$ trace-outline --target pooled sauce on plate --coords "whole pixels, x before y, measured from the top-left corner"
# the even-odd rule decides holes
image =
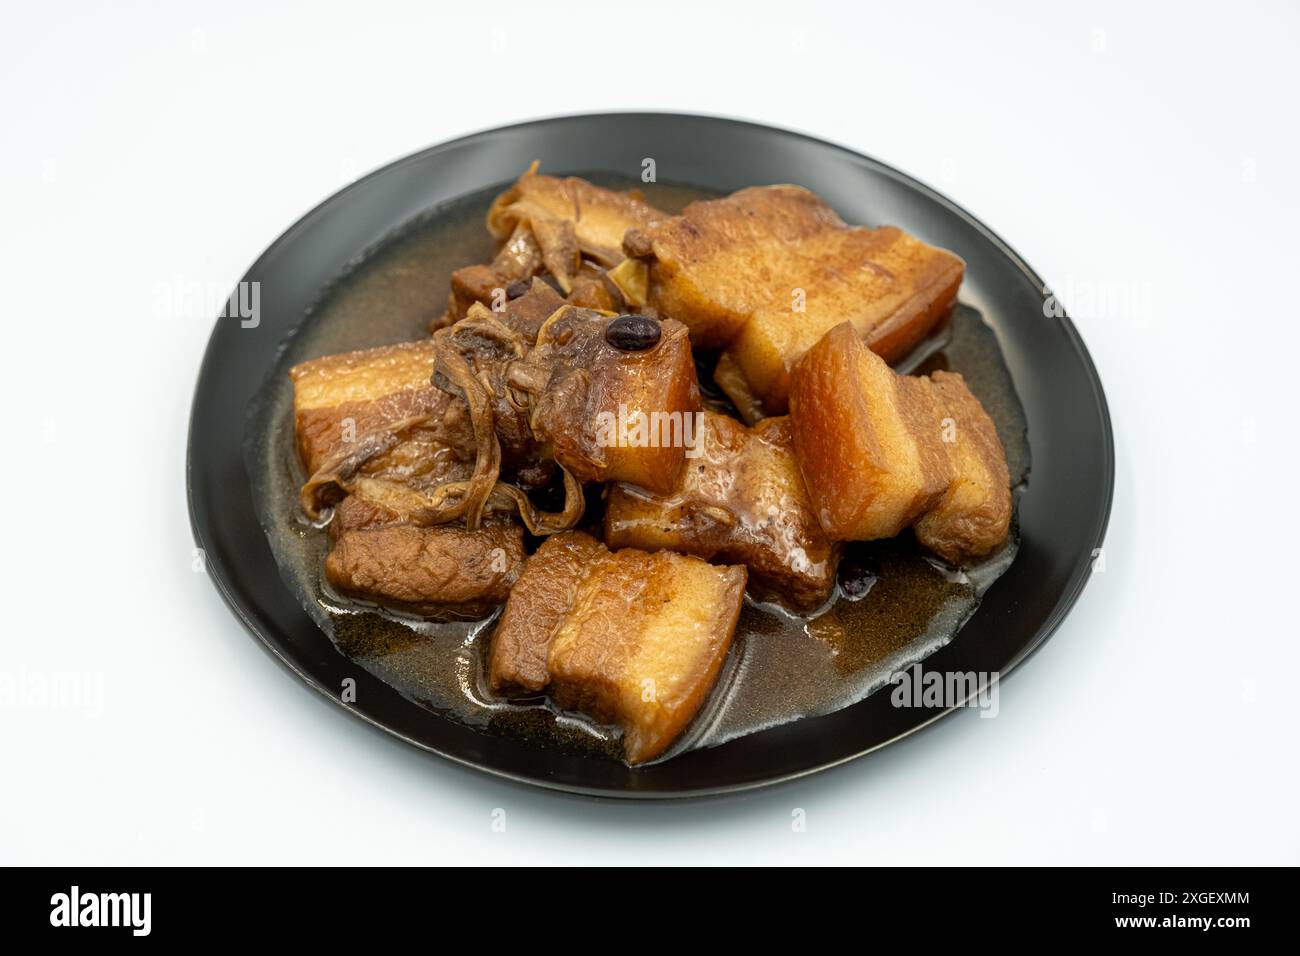
[[[491,259],[495,246],[482,225],[488,206],[501,188],[493,187],[423,214],[368,251],[328,287],[284,347],[250,422],[250,467],[256,507],[284,579],[341,652],[422,707],[489,732],[524,736],[544,745],[621,757],[617,732],[552,708],[546,699],[503,701],[486,692],[486,649],[497,615],[478,622],[408,618],[334,593],[322,574],[328,531],[312,525],[299,509],[298,490],[304,478],[295,450],[291,366],[318,356],[424,338],[428,323],[444,309],[450,275],[455,268]],[[982,595],[1014,559],[1019,540],[1014,522],[1006,546],[976,566],[957,572],[928,557],[907,532],[895,539],[847,545],[833,598],[814,615],[800,616],[747,598],[724,669],[709,701],[692,726],[661,760],[802,717],[822,715],[855,703],[887,683],[890,677],[948,643],[975,611]],[[950,321],[898,370],[920,374],[943,368],[961,372],[995,423],[1007,455],[1013,488],[1028,479],[1029,455],[1024,416],[994,334],[974,309],[958,304]],[[673,214],[696,198],[714,198],[700,191],[588,173],[591,182],[617,189],[640,188],[654,205]],[[598,530],[600,507],[592,507],[582,526]],[[704,379],[701,388],[715,402],[721,395]]]

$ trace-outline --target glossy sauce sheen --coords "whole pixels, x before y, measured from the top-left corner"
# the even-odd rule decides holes
[[[492,258],[494,243],[482,223],[500,186],[431,211],[367,253],[329,287],[284,348],[276,370],[260,397],[258,419],[252,422],[252,482],[263,523],[284,579],[341,652],[425,708],[490,732],[527,736],[539,745],[589,751],[617,759],[622,751],[614,732],[573,715],[558,713],[543,699],[505,704],[486,691],[486,646],[496,621],[430,621],[384,612],[331,592],[322,572],[328,533],[309,524],[298,505],[303,474],[296,457],[289,366],[318,356],[422,338],[428,322],[443,310],[451,271]],[[887,683],[889,676],[947,644],[977,607],[981,595],[1013,560],[1018,542],[1014,519],[1009,544],[976,567],[958,573],[940,566],[920,550],[909,533],[891,541],[849,545],[830,604],[809,618],[747,600],[716,689],[694,724],[664,757],[695,747],[705,747],[801,717],[829,713],[854,703]],[[944,368],[961,372],[996,424],[1016,487],[1028,479],[1029,455],[1024,416],[993,333],[975,310],[959,305],[947,327],[897,368],[922,373]],[[697,191],[589,174],[583,177],[610,188],[641,188],[653,205],[673,213],[693,199],[710,197]],[[719,393],[702,381],[707,400]]]

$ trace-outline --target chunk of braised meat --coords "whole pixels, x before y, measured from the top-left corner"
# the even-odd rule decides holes
[[[309,478],[302,491],[302,506],[310,517],[319,518],[323,509],[341,499],[353,481],[366,478],[418,487],[441,481],[450,470],[472,464],[473,430],[466,405],[430,382],[436,358],[432,341],[380,347],[318,358],[295,366],[289,373],[294,389],[294,408],[298,453]]]
[[[915,524],[919,541],[953,564],[984,556],[1006,541],[1012,512],[1008,466],[992,421],[959,375],[941,372],[930,378],[897,375],[863,343],[853,327],[847,323],[833,328],[796,366],[792,377],[791,412],[796,453],[813,506],[826,533],[839,540],[867,540],[890,537]]]
[[[743,599],[746,573],[743,566],[721,567],[670,552],[648,553],[630,549],[613,552],[583,533],[565,533],[549,538],[525,564],[491,640],[489,671],[490,685],[499,692],[534,693],[547,688],[558,705],[622,727],[626,760],[633,765],[660,756],[688,727],[712,691],[731,642]]]
[[[727,564],[743,563],[748,567],[751,593],[801,611],[815,610],[831,597],[842,547],[824,532],[809,500],[794,452],[791,424],[787,417],[769,418],[750,429],[727,416],[705,411],[702,431],[674,490],[657,495],[635,486],[617,482],[609,487],[604,518],[604,539],[611,548],[632,547],[648,550],[671,550]]]
[[[512,235],[522,225],[531,226],[534,231],[556,229],[567,238],[568,232],[561,227],[547,224],[564,224],[571,233],[581,254],[608,269],[624,260],[622,245],[625,233],[631,228],[648,226],[667,215],[648,203],[635,191],[619,192],[603,188],[579,178],[557,178],[537,173],[538,164],[534,163],[515,183],[494,201],[487,218],[488,229],[500,240]],[[553,270],[566,293],[572,277]],[[547,247],[539,235],[539,245]]]
[[[924,243],[893,226],[849,227],[826,202],[804,188],[780,185],[744,189],[720,199],[690,203],[680,215],[628,231],[624,249],[646,265],[646,304],[687,324],[696,347],[725,348],[715,377],[747,419],[783,413],[787,409],[790,368],[833,326],[847,319],[873,350],[890,362],[902,357],[933,329],[952,307],[965,267],[956,255]]]
[[[544,275],[567,301],[580,307],[622,312],[628,306],[617,284],[608,279],[605,271],[623,262],[622,240],[627,229],[651,224],[666,215],[645,202],[637,192],[615,192],[576,178],[563,179],[536,174],[537,163],[496,199],[487,216],[488,229],[503,243],[491,263],[463,267],[453,273],[447,311],[431,325],[432,330],[448,326],[465,317],[475,302],[500,313],[510,285]]]
[[[473,531],[452,524],[423,527],[401,524],[382,524],[338,532],[324,565],[326,578],[339,592],[400,610],[426,614],[450,614],[479,618],[505,601],[524,564],[523,530],[513,519],[492,519]]]
[[[535,433],[559,465],[582,481],[627,481],[658,492],[673,489],[683,466],[689,434],[701,409],[699,390],[687,329],[673,320],[650,320],[659,331],[650,347],[632,350],[612,345],[607,331],[622,318],[570,307],[556,313],[545,326],[535,347],[515,371],[513,383],[531,393],[531,419]]]

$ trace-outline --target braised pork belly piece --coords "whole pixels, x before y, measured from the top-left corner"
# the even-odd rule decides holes
[[[584,533],[572,532],[549,537],[534,555],[530,557],[492,637],[489,658],[489,682],[492,690],[513,694],[542,692],[550,682],[549,651],[552,638],[573,606],[576,593],[587,576],[588,570],[609,556],[610,552],[596,539]]]
[[[655,490],[669,490],[678,479],[685,455],[684,430],[701,405],[687,331],[678,323],[639,317],[619,317],[562,303],[540,324],[535,318],[554,301],[548,289],[536,285],[518,299],[518,308],[497,314],[476,303],[462,320],[435,333],[429,342],[385,347],[314,360],[292,368],[299,450],[309,477],[302,490],[303,509],[315,519],[348,493],[381,500],[409,523],[426,525],[462,522],[472,531],[490,513],[516,512],[533,534],[548,534],[571,527],[583,516],[582,482],[627,480]],[[557,513],[538,511],[528,494],[555,483],[563,483],[564,507]]]
[[[815,512],[829,536],[839,540],[868,540],[891,537],[914,524],[919,541],[948,561],[958,564],[986,555],[1006,541],[1012,509],[1006,458],[992,421],[958,374],[939,372],[932,378],[897,375],[867,347],[853,326],[845,322],[829,331],[797,364],[792,375],[790,402],[795,450]]]
[[[686,419],[699,410],[699,392],[687,333],[681,325],[637,316],[616,316],[563,304],[541,325],[534,342],[477,303],[463,320],[434,334],[435,385],[464,399],[469,411],[475,446],[473,473],[467,481],[442,484],[429,502],[429,524],[463,519],[475,528],[484,513],[514,509],[533,534],[550,534],[573,527],[584,513],[583,483],[625,479],[653,489],[671,489],[680,472],[686,449],[680,436]],[[502,477],[502,467],[513,459],[516,475],[543,475],[552,467],[560,472],[564,490],[564,508],[551,513],[537,511],[520,483]]]
[[[464,617],[482,617],[505,601],[524,564],[525,556],[522,527],[509,518],[491,520],[472,532],[455,524],[420,527],[403,524],[374,524],[356,529],[338,531],[324,565],[326,578],[339,592],[403,611],[439,615],[451,613]],[[350,496],[338,509],[342,509],[355,498]]]
[[[628,481],[652,490],[667,491],[676,485],[685,461],[688,432],[702,406],[687,329],[679,323],[632,316],[613,316],[592,310],[567,307],[552,315],[527,358],[514,369],[513,386],[532,393],[531,422],[535,433],[555,461],[583,482]]]
[[[473,304],[481,304],[499,313],[527,311],[532,302],[510,305],[537,286],[545,290],[542,294],[555,301],[542,317],[550,314],[564,299],[557,289],[539,277],[540,261],[539,267],[512,278],[510,273],[502,273],[493,265],[475,265],[456,270],[450,278],[450,296],[447,309],[443,316],[432,325],[430,332],[450,325],[464,318]]]
[[[461,268],[452,273],[447,311],[431,326],[433,331],[465,318],[471,305],[478,303],[500,313],[506,300],[526,288],[535,277],[544,276],[561,298],[581,307],[621,311],[629,305],[605,271],[623,262],[622,239],[628,228],[647,225],[665,216],[635,193],[610,191],[577,178],[559,178],[536,174],[536,162],[511,187],[495,199],[487,218],[488,230],[502,243],[491,262]]]
[[[309,478],[302,491],[302,507],[314,520],[346,494],[348,486],[360,478],[397,482],[414,488],[434,482],[466,463],[473,445],[473,431],[465,404],[432,384],[435,354],[432,341],[380,347],[315,359],[293,367],[289,373],[294,389],[294,408],[298,453]]]
[[[618,192],[602,188],[576,177],[559,178],[538,174],[536,162],[514,184],[494,201],[487,218],[488,229],[501,241],[513,236],[522,225],[536,233],[545,260],[547,248],[553,250],[547,266],[567,294],[574,273],[568,268],[576,266],[570,246],[581,256],[591,259],[605,268],[613,267],[625,259],[621,244],[628,229],[647,226],[667,216],[634,191]]]
[[[889,225],[875,229],[847,226],[831,207],[807,189],[784,185],[743,189],[723,199],[691,203],[679,215],[627,233],[624,251],[648,264],[646,305],[688,325],[696,348],[725,348],[715,378],[747,419],[782,414],[788,406],[789,370],[830,328],[847,319],[873,350],[890,362],[902,357],[934,329],[953,304],[965,268],[960,258],[928,245]]]
[[[701,433],[689,454],[678,485],[668,494],[656,494],[623,482],[610,485],[604,520],[604,538],[609,547],[676,551],[714,561],[747,565],[751,592],[760,598],[786,604],[797,610],[812,610],[824,604],[832,593],[841,547],[824,532],[808,498],[794,452],[792,427],[788,417],[769,418],[750,428],[718,412],[703,412]]]
[[[629,312],[629,305],[625,296],[606,270],[590,262],[583,262],[573,279],[572,286],[564,301],[579,307],[614,313]]]
[[[324,565],[325,577],[338,592],[399,610],[434,615],[483,616],[504,600],[524,560],[522,529],[508,521],[473,530],[451,525],[420,526],[428,523],[428,494],[448,482],[465,483],[473,472],[474,435],[465,402],[432,384],[436,356],[432,341],[363,350],[309,361],[292,368],[298,453],[309,476],[302,493],[303,509],[314,519],[324,519],[334,507],[329,526],[332,545]]]
[[[433,616],[482,617],[504,602],[526,559],[522,528],[509,518],[492,518],[474,532],[453,524],[425,526],[410,523],[419,518],[406,509],[408,491],[397,482],[360,478],[352,493],[335,506],[328,527],[331,546],[323,566],[326,579],[338,592],[399,611]]]
[[[589,535],[572,531],[549,538],[525,564],[490,642],[489,681],[496,692],[535,693],[547,688],[558,706],[622,728],[625,758],[634,765],[659,756],[691,723],[712,690],[731,642],[742,603],[746,576],[744,566],[722,567],[670,552],[648,553],[631,549],[611,552]]]
[[[931,377],[936,396],[952,429],[945,428],[943,446],[948,454],[954,476],[944,494],[913,526],[918,542],[954,565],[988,553],[1002,544],[1007,536],[1012,510],[1007,459],[993,422],[979,401],[970,391],[960,374],[937,370]]]
[[[509,522],[474,531],[447,525],[418,528],[426,491],[447,481],[468,479],[472,466],[465,453],[473,443],[466,409],[430,383],[434,359],[429,343],[414,343],[326,357],[293,368],[299,454],[311,478],[304,487],[303,506],[316,519],[334,505],[329,527],[332,545],[324,566],[325,578],[341,593],[412,613],[482,616],[503,601],[524,560],[522,529]]]

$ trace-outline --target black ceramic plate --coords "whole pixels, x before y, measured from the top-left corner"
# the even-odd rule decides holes
[[[885,691],[828,716],[794,722],[636,770],[607,759],[542,749],[522,739],[485,734],[416,705],[339,653],[285,586],[255,513],[241,447],[249,404],[275,363],[278,350],[329,281],[362,252],[415,216],[452,199],[512,180],[536,157],[550,174],[597,170],[637,177],[644,158],[654,157],[661,178],[723,192],[758,184],[794,182],[820,193],[849,223],[894,223],[958,254],[968,263],[960,300],[979,309],[997,333],[1027,417],[1034,471],[1019,504],[1020,554],[957,637],[925,662],[931,671],[1008,673],[1056,629],[1083,589],[1107,523],[1113,484],[1113,446],[1107,406],[1096,371],[1072,323],[1048,304],[1044,282],[988,228],[944,196],[876,160],[801,134],[725,119],[687,115],[627,113],[554,118],[478,133],[397,161],[338,192],[290,228],[252,266],[243,281],[260,283],[260,324],[245,329],[236,318],[220,318],[208,345],[197,385],[189,433],[187,480],[193,530],[213,581],[236,615],[267,649],[304,682],[369,723],[431,752],[515,780],[587,794],[630,797],[699,795],[755,787],[828,768],[897,740],[950,711],[893,707]],[[357,680],[358,704],[341,704],[337,690],[347,676]]]

